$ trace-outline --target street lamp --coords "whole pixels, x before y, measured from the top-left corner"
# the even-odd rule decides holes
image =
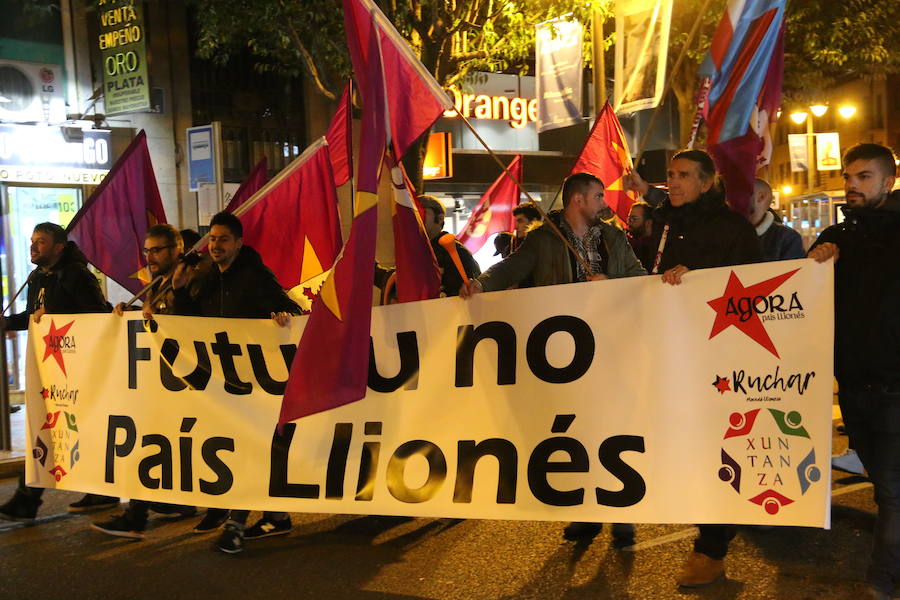
[[[856,114],[857,110],[856,106],[850,105],[843,105],[838,108],[838,112],[842,118],[846,119],[850,119]]]

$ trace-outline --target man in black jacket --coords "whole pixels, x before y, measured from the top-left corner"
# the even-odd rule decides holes
[[[301,315],[301,308],[288,297],[270,269],[265,266],[259,254],[242,241],[243,229],[240,220],[230,213],[220,212],[210,220],[209,251],[213,264],[211,268],[188,286],[189,274],[187,266],[182,262],[176,269],[173,278],[175,313],[181,315],[197,315],[207,317],[246,318],[271,318],[281,326],[288,325],[291,315]],[[265,512],[261,520],[245,531],[245,526],[249,511],[234,510],[215,546],[222,551],[231,554],[243,551],[243,540],[290,533],[293,527],[288,513]],[[210,509],[204,521],[214,519],[218,509]]]
[[[900,312],[900,192],[891,192],[896,176],[895,157],[889,148],[875,144],[860,144],[848,149],[843,158],[843,177],[847,204],[844,208],[845,221],[824,230],[808,253],[819,262],[835,258],[835,373],[839,386],[839,401],[846,430],[873,484],[878,513],[870,562],[866,578],[871,598],[891,599],[900,580],[900,344]]]
[[[73,242],[67,240],[67,233],[59,225],[45,222],[36,225],[33,231],[30,250],[31,262],[37,266],[28,279],[26,310],[1,321],[0,327],[8,330],[27,331],[30,316],[38,323],[44,314],[57,314],[109,312],[109,305],[104,298],[96,277],[88,270],[86,258]],[[44,489],[26,487],[23,472],[20,476],[19,486],[11,500],[0,508],[0,517],[12,520],[29,521],[35,518]],[[69,512],[80,512],[111,507],[118,504],[118,498],[88,494],[80,500],[70,505]]]
[[[470,252],[449,233],[443,230],[445,218],[445,207],[438,199],[427,195],[419,196],[419,201],[425,212],[424,226],[431,243],[437,263],[441,270],[441,284],[442,292],[447,296],[457,296],[464,282],[463,272],[469,280],[481,274],[480,267]]]
[[[704,151],[688,150],[675,155],[667,171],[668,196],[657,188],[650,186],[634,173],[627,178],[626,185],[644,195],[651,204],[659,204],[653,212],[653,235],[647,247],[648,255],[644,257],[653,274],[662,272],[662,282],[674,285],[680,285],[685,274],[694,269],[730,266],[763,261],[760,244],[754,228],[747,219],[729,209],[711,157]],[[700,587],[710,584],[724,575],[724,560],[730,542],[738,531],[734,525],[699,525],[700,535],[678,581],[681,587]]]

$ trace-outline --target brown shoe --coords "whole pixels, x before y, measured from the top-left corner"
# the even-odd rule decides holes
[[[678,581],[678,586],[689,588],[697,588],[709,585],[724,576],[724,560],[716,560],[706,555],[694,552],[689,557],[684,567],[681,575]]]

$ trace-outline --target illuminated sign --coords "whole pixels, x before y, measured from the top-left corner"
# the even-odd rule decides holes
[[[455,108],[448,110],[443,113],[445,117],[452,118],[457,116],[457,111],[468,118],[502,120],[508,121],[510,126],[516,129],[522,129],[529,123],[537,122],[538,103],[536,98],[527,99],[519,97],[491,96],[484,94],[471,94],[463,93],[455,87],[449,87],[448,93],[452,94]]]
[[[423,167],[423,179],[428,180],[449,178],[453,178],[452,147],[452,138],[450,132],[436,132],[429,135]]]
[[[13,125],[0,124],[0,181],[19,182],[88,185],[98,185],[111,167],[112,161],[110,154],[110,132],[98,130],[79,131],[79,139],[67,139],[59,127]]]
[[[100,27],[97,42],[101,55],[103,70],[103,85],[106,115],[110,115],[147,110],[151,108],[150,91],[147,73],[145,36],[143,6],[139,0],[99,0],[97,9]]]

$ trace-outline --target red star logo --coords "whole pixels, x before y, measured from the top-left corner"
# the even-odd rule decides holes
[[[67,375],[59,341],[68,331],[74,323],[73,321],[57,329],[53,320],[51,320],[51,325],[49,333],[42,338],[45,344],[45,353],[41,362],[43,362],[52,355],[65,375]]]
[[[49,389],[45,388],[42,388],[40,392],[41,395],[44,400],[48,399],[49,395]]]
[[[707,303],[717,314],[708,339],[711,339],[730,326],[734,326],[774,355],[780,357],[761,320],[756,312],[751,309],[749,317],[742,321],[742,314],[735,309],[741,299],[749,299],[752,303],[754,298],[767,297],[797,272],[799,268],[747,287],[742,284],[736,274],[732,271],[724,292],[722,296]],[[731,312],[728,311],[731,304]]]
[[[729,379],[720,377],[717,375],[715,380],[712,384],[719,392],[721,394],[731,390]]]

